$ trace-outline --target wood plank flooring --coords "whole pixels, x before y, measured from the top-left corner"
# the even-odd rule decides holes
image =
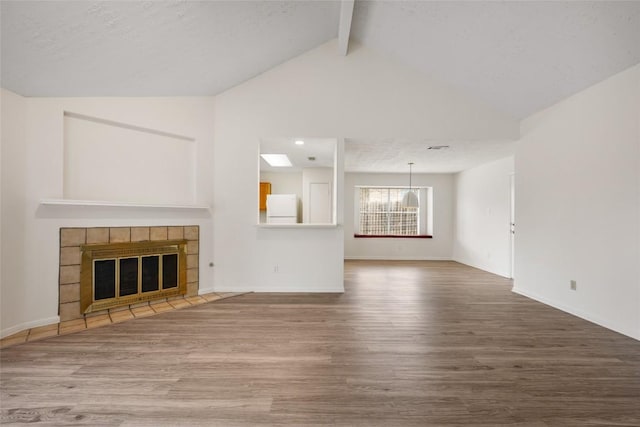
[[[380,262],[354,261],[345,263],[345,294],[248,294],[211,304],[205,304],[2,349],[0,370],[1,423],[8,426],[34,422],[49,425],[158,426],[255,426],[278,425],[397,426],[579,426],[612,425],[640,426],[640,342],[618,334],[512,293],[509,280],[452,262]]]
[[[98,327],[130,320],[135,318],[151,316],[168,311],[221,300],[243,294],[239,293],[227,292],[223,293],[209,293],[198,296],[184,297],[178,297],[170,300],[164,299],[136,304],[109,310],[108,314],[89,315],[85,318],[70,320],[24,330],[0,340],[0,349],[54,336],[77,332]]]

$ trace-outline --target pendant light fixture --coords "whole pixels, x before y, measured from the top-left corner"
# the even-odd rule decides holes
[[[419,207],[419,201],[417,196],[412,190],[412,169],[413,161],[408,163],[410,169],[409,180],[409,189],[404,195],[402,201],[402,206],[406,208],[414,208],[414,209]]]

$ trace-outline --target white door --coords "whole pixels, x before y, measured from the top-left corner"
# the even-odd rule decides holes
[[[309,223],[332,223],[331,216],[332,211],[331,206],[331,188],[329,183],[324,182],[322,183],[309,183]]]

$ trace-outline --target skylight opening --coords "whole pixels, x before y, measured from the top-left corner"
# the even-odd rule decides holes
[[[292,163],[286,154],[261,154],[261,156],[270,166],[275,167],[292,167]]]

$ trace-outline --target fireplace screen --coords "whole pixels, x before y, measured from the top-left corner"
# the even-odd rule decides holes
[[[186,294],[186,240],[178,241],[142,242],[82,246],[81,295],[81,309],[84,313],[171,296]]]

